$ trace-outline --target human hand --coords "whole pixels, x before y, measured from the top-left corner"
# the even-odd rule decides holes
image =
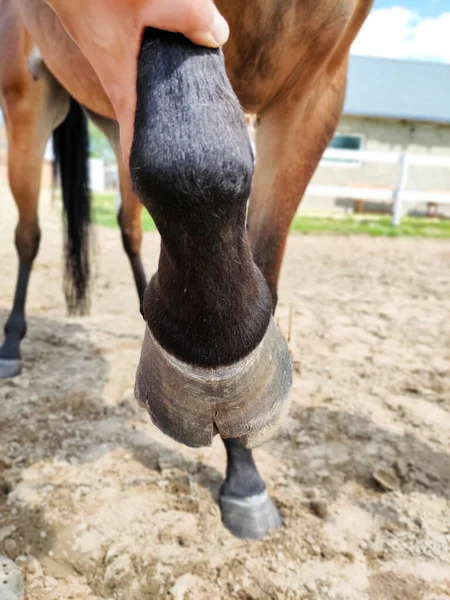
[[[133,137],[136,99],[137,61],[144,28],[148,26],[169,31],[182,33],[194,43],[212,48],[221,46],[227,41],[229,33],[228,25],[211,0],[75,0],[45,0],[58,16],[64,27],[94,69],[110,100],[119,123],[123,160],[127,166]]]

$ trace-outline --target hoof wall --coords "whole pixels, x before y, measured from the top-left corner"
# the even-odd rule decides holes
[[[224,496],[220,496],[219,501],[222,514],[222,519],[225,526],[235,537],[243,539],[250,539],[257,540],[262,538],[269,532],[282,526],[282,521],[281,515],[273,502],[268,495],[266,490],[263,493],[246,498],[237,498]]]
[[[21,364],[19,359],[0,359],[0,379],[12,378],[20,374],[21,370]]]
[[[24,596],[24,583],[22,574],[20,569],[15,562],[4,556],[0,556],[0,600],[22,600]]]
[[[265,335],[257,348],[245,358],[231,365],[214,368],[203,368],[189,365],[168,354],[158,343],[147,326],[136,380],[135,395],[140,404],[148,410],[153,422],[163,433],[188,446],[195,447],[210,446],[215,435],[219,433],[224,438],[239,439],[246,447],[251,448],[261,445],[274,435],[289,408],[289,398],[292,381],[292,365],[287,346],[272,318]]]

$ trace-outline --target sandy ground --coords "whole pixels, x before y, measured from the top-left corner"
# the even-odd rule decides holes
[[[97,273],[91,317],[83,319],[66,318],[61,286],[61,235],[58,214],[47,205],[43,210],[43,241],[29,292],[29,333],[23,345],[24,368],[21,377],[0,383],[0,551],[17,560],[26,577],[27,600],[142,600],[157,599],[192,600],[239,599],[442,600],[450,598],[450,347],[450,243],[442,241],[323,237],[291,237],[282,278],[277,318],[283,331],[287,333],[290,305],[293,311],[291,348],[295,359],[295,383],[291,413],[275,440],[255,452],[259,467],[284,520],[284,527],[258,543],[234,539],[222,526],[216,498],[224,474],[225,452],[218,438],[211,449],[188,450],[160,434],[135,402],[132,391],[143,329],[132,280],[117,231],[97,229]],[[16,272],[16,259],[12,241],[15,215],[10,198],[3,192],[0,210],[0,320],[4,323],[10,306]],[[149,274],[155,269],[158,247],[157,234],[145,235],[144,255]],[[394,490],[386,491],[373,478],[383,479],[383,468]]]

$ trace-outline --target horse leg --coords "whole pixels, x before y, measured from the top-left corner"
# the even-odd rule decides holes
[[[34,63],[34,82],[29,73],[27,80],[22,82],[20,92],[16,89],[4,90],[4,103],[8,140],[8,173],[10,187],[19,212],[19,217],[15,235],[15,243],[19,259],[19,268],[12,310],[5,325],[5,338],[0,350],[0,379],[14,376],[20,374],[20,344],[26,333],[25,307],[28,285],[33,263],[38,253],[40,238],[40,230],[38,218],[38,202],[40,190],[42,166],[46,145],[53,129],[65,118],[68,108],[68,97],[66,93],[52,77],[41,61]]]
[[[121,205],[118,215],[118,220],[121,230],[123,247],[129,259],[138,294],[142,313],[142,304],[143,298],[147,284],[147,280],[141,257],[142,235],[141,215],[143,207],[139,200],[132,191],[130,176],[121,159],[118,162],[121,198]]]
[[[274,309],[277,303],[277,285],[289,229],[305,191],[322,155],[334,133],[341,113],[345,96],[347,65],[345,60],[332,79],[325,73],[318,77],[309,93],[299,102],[294,88],[288,96],[271,110],[261,116],[256,132],[256,144],[257,162],[252,192],[249,205],[248,230],[255,262],[262,272],[271,291]]]
[[[118,220],[121,231],[123,247],[129,259],[138,294],[141,305],[147,284],[147,280],[141,258],[142,236],[141,216],[142,210],[142,205],[137,197],[133,192],[129,172],[123,162],[119,134],[119,127],[117,122],[88,110],[87,112],[91,120],[106,136],[115,154],[118,167],[121,201],[121,205],[118,214]]]
[[[268,531],[278,528],[282,523],[281,517],[278,510],[268,495],[265,484],[258,471],[253,458],[252,451],[248,449],[238,440],[226,439],[224,443],[227,451],[227,469],[226,478],[220,490],[219,503],[221,510],[223,523],[232,534],[238,538],[255,539],[261,539]]]
[[[9,184],[19,212],[19,218],[15,234],[15,243],[19,259],[19,268],[12,310],[5,325],[5,340],[0,349],[0,378],[12,377],[20,373],[20,343],[26,333],[25,304],[29,280],[33,263],[39,249],[40,233],[38,218],[38,203],[43,155],[45,144],[40,149],[36,139],[37,125],[36,109],[32,106],[23,107],[16,106],[7,111],[8,157]]]
[[[247,447],[260,445],[273,434],[287,410],[292,378],[291,362],[286,343],[279,332],[272,315],[270,293],[263,276],[253,261],[245,229],[246,207],[251,187],[253,160],[242,112],[225,73],[221,52],[195,46],[182,36],[149,29],[145,33],[139,61],[137,92],[138,99],[130,166],[134,189],[153,218],[161,234],[161,249],[158,269],[146,290],[143,305],[147,325],[136,380],[135,390],[138,401],[147,408],[154,422],[164,433],[191,447],[208,446],[218,432],[226,438],[240,438]]]
[[[257,162],[249,210],[249,233],[256,263],[265,277],[272,295],[274,310],[277,302],[277,285],[288,231],[304,192],[321,156],[333,134],[341,112],[345,89],[346,64],[343,66],[333,82],[321,82],[306,103],[302,104],[289,97],[261,119],[256,136]],[[256,467],[251,451],[246,449],[239,440],[224,440],[227,452],[227,477],[221,489],[219,501],[225,526],[237,537],[258,539],[282,523],[279,512],[267,494],[265,485]]]

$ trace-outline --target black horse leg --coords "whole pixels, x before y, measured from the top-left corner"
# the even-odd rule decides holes
[[[252,451],[245,448],[239,440],[228,439],[224,440],[227,453],[227,468],[226,479],[221,488],[219,500],[223,522],[233,535],[240,538],[258,539],[263,537],[267,532],[280,526],[282,522],[279,512],[268,495],[265,484],[257,469],[252,455]]]
[[[32,267],[32,261],[19,260],[19,269],[14,300],[13,307],[5,326],[5,339],[3,344],[0,348],[0,379],[14,376],[20,374],[20,343],[26,333],[25,307],[28,284]]]

